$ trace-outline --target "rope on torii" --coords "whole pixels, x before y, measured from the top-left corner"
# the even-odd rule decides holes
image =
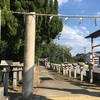
[[[67,24],[68,18],[79,18],[79,24],[81,24],[83,18],[94,18],[94,22],[96,27],[97,25],[96,19],[99,18],[100,18],[100,15],[69,15],[55,14],[40,14],[38,13],[32,14],[29,12],[21,12],[11,11],[7,11],[12,13],[15,14],[19,14],[26,15],[30,15],[43,16],[49,16],[50,18],[49,23],[52,19],[52,18],[57,16],[58,17],[64,17]],[[0,41],[1,39],[1,8],[0,10]]]
[[[32,15],[41,16],[54,16],[52,17],[56,16],[60,17],[64,17],[67,18],[65,17],[72,18],[100,18],[100,16],[98,15],[68,15],[56,14],[42,14],[36,13]],[[10,12],[17,14],[27,14],[25,15],[30,14],[32,13],[27,12],[19,12],[11,11],[7,11]]]
[[[68,18],[79,18],[79,24],[81,24],[83,18],[94,18],[94,22],[96,27],[97,25],[97,20],[95,19],[100,18],[100,15],[70,15],[56,14],[42,14],[36,13],[33,15],[40,16],[49,16],[50,18],[49,23],[51,21],[53,17],[65,17],[65,20],[67,24]],[[11,11],[7,11],[9,12],[17,14],[21,14],[26,15],[31,13],[28,12],[21,12]]]

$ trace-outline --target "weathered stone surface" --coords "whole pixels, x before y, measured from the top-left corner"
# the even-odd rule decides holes
[[[77,66],[77,63],[74,63],[71,65],[76,66]]]
[[[0,87],[0,97],[3,97],[4,93],[4,87]]]
[[[3,81],[4,91],[4,95],[7,95],[8,93],[8,83],[9,75],[10,67],[7,67],[3,69]]]
[[[81,66],[84,66],[84,63],[82,62],[77,63]]]
[[[68,64],[69,67],[73,66],[71,65],[73,64]]]
[[[12,65],[12,60],[1,60],[1,64],[0,65],[5,66]]]
[[[9,97],[5,96],[4,95],[4,87],[0,87],[0,100],[9,100]]]

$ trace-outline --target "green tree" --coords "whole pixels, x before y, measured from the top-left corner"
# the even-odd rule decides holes
[[[5,50],[6,56],[6,58],[10,58],[13,59],[15,58],[14,55],[23,57],[24,38],[25,28],[25,15],[16,14],[12,14],[12,13],[8,11],[12,10],[10,11],[23,12],[35,12],[41,14],[58,14],[58,1],[56,0],[53,3],[53,0],[23,0],[2,0],[2,2],[0,4],[2,12],[2,40],[6,42],[7,44],[7,49]],[[48,43],[53,39],[54,39],[58,36],[60,31],[62,31],[62,26],[63,28],[62,21],[59,17],[53,17],[51,21],[49,23],[50,17],[48,16],[36,16],[36,51],[36,58],[40,57],[43,51],[41,48],[41,47],[44,43]]]
[[[72,48],[70,47],[68,47],[63,45],[59,45],[52,42],[48,43],[50,44],[43,44],[42,48],[43,46],[43,52],[41,56],[41,58],[50,58],[48,59],[52,62],[58,63],[62,63],[63,61],[63,50],[64,52],[64,58],[68,60],[69,63],[71,59],[71,53],[70,52]]]
[[[78,54],[72,58],[73,60],[73,62],[85,62],[85,59],[86,55],[84,54],[80,55],[82,54]]]
[[[19,52],[20,45],[21,43],[21,38],[20,40],[21,34],[20,36],[19,31],[20,25],[18,25],[17,20],[17,19],[13,14],[9,12],[10,10],[10,0],[3,0],[0,2],[1,12],[1,16],[2,14],[1,19],[1,25],[2,35],[1,33],[2,37],[1,35],[1,40],[6,42],[7,47],[5,50],[5,47],[3,51],[5,51],[5,59],[7,59],[8,58],[8,54],[9,56],[10,54],[9,58],[12,57],[11,55],[13,55]],[[1,43],[2,45],[2,42]]]

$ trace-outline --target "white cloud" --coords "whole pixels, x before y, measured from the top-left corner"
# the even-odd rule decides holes
[[[58,0],[58,3],[59,7],[68,2],[70,0]],[[72,4],[74,2],[82,2],[82,0],[72,0]]]
[[[73,0],[76,2],[82,2],[82,0]]]
[[[89,32],[86,27],[82,26],[79,28],[83,29],[84,32],[85,30],[85,34],[89,34]]]
[[[60,39],[57,43],[68,46],[70,46],[74,49],[71,51],[72,55],[76,55],[78,53],[83,53],[84,51],[84,47],[87,47],[88,49],[87,53],[88,52],[91,52],[89,51],[91,46],[91,45],[89,40],[85,39],[85,35],[86,37],[88,32],[89,33],[90,32],[86,29],[87,28],[83,26],[79,28],[79,27],[76,26],[74,27],[73,28],[66,25],[64,25],[63,28],[63,30],[62,30]],[[83,35],[84,33],[84,37]]]
[[[97,15],[100,15],[100,12],[98,12]]]
[[[68,2],[68,0],[58,0],[59,7]]]
[[[78,0],[80,2],[83,0]]]
[[[85,13],[85,10],[83,10],[79,12],[84,13]]]

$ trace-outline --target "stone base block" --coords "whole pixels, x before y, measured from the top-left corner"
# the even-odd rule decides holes
[[[0,98],[4,96],[4,87],[0,87]]]
[[[4,87],[0,87],[0,100],[9,100],[10,97],[4,96]]]
[[[9,100],[9,97],[3,96],[4,97],[0,98],[0,100]]]

